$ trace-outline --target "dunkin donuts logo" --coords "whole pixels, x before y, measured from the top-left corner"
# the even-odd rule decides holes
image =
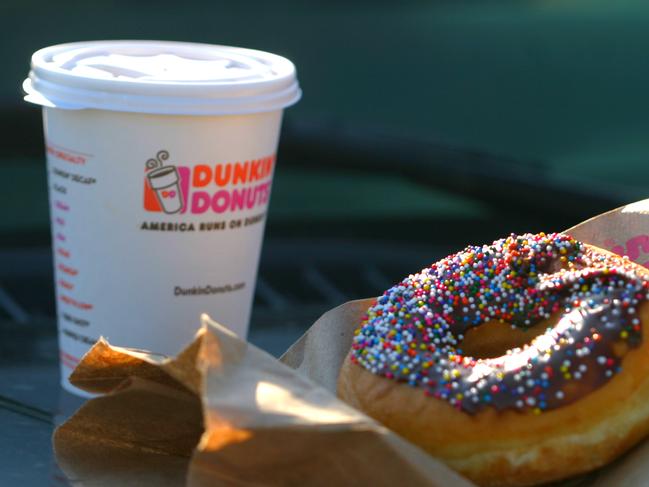
[[[254,160],[211,164],[199,164],[188,166],[167,163],[170,157],[168,150],[160,150],[153,159],[146,160],[145,169],[144,194],[144,209],[149,212],[162,212],[168,214],[206,214],[213,213],[220,214],[254,208],[266,204],[269,198],[272,173],[275,157],[269,156]]]

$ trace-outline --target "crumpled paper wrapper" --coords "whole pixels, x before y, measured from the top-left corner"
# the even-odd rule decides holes
[[[140,351],[110,346],[104,339],[94,345],[70,377],[71,384],[87,391],[106,395],[89,401],[69,420],[57,429],[54,436],[55,451],[60,467],[76,486],[242,486],[419,485],[464,487],[472,485],[450,469],[335,397],[335,393],[252,345],[241,340],[225,328],[203,316],[203,325],[194,342],[172,360]]]
[[[88,401],[71,419],[57,429],[54,436],[55,453],[62,469],[76,486],[259,486],[263,485],[292,486],[418,485],[467,487],[474,485],[429,455],[336,398],[335,393],[338,371],[350,348],[353,332],[373,299],[348,302],[326,313],[278,360],[239,338],[204,315],[195,341],[173,359],[131,349],[113,347],[102,339],[91,349],[69,379],[76,387],[104,396]],[[602,214],[566,231],[579,240],[617,252],[649,267],[649,199]],[[622,486],[649,486],[649,441],[644,442],[601,471],[555,485]]]

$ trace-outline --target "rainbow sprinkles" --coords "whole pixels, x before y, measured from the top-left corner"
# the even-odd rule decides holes
[[[592,251],[567,234],[536,234],[512,235],[485,246],[470,246],[405,279],[385,292],[369,309],[354,338],[351,360],[375,374],[423,388],[426,394],[449,402],[452,406],[471,414],[485,408],[528,410],[537,413],[569,404],[602,385],[620,370],[622,357],[615,350],[635,348],[642,340],[642,330],[637,311],[639,304],[649,298],[649,283],[626,258],[606,256]],[[478,359],[465,355],[459,347],[467,330],[492,320],[500,320],[523,330],[556,314],[561,315],[557,323],[523,347],[510,350],[502,357]]]

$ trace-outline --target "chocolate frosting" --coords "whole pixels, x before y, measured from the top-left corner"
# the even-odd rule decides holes
[[[370,307],[353,341],[351,359],[375,374],[424,388],[424,393],[443,400],[468,413],[475,413],[484,408],[531,410],[536,413],[570,404],[602,385],[620,370],[621,361],[627,351],[639,345],[642,339],[642,330],[637,311],[639,304],[648,298],[649,283],[626,258],[591,251],[569,236],[561,234],[514,235],[485,246],[471,246],[407,278],[387,291]],[[557,323],[522,347],[508,350],[504,356],[493,358],[473,358],[462,353],[461,343],[468,330],[494,319],[525,330],[540,321],[558,315]]]

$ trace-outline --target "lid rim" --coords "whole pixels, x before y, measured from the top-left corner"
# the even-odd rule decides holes
[[[275,103],[262,106],[258,104],[246,105],[241,105],[235,108],[220,105],[207,105],[203,103],[188,103],[175,105],[171,102],[167,104],[153,103],[148,106],[141,106],[135,107],[127,101],[119,103],[114,100],[110,107],[106,107],[105,104],[89,101],[83,104],[75,104],[61,98],[47,98],[37,91],[27,89],[30,80],[26,79],[23,88],[27,94],[24,97],[25,101],[46,107],[70,110],[99,110],[157,115],[200,116],[209,116],[242,115],[271,112],[287,108],[297,103],[302,98],[302,92],[299,88],[291,97],[285,97]]]
[[[291,61],[278,55],[255,50],[217,45],[168,41],[119,41],[95,41],[55,45],[41,49],[33,54],[30,73],[23,83],[26,101],[44,106],[66,109],[97,109],[157,114],[208,115],[242,114],[272,111],[285,108],[294,104],[302,97],[297,79],[295,67]],[[113,73],[114,78],[88,76],[65,69],[60,64],[73,66],[82,56],[84,48],[92,56],[122,54],[130,49],[139,56],[145,55],[152,56],[163,54],[177,55],[191,53],[196,57],[186,57],[190,61],[235,60],[248,69],[254,70],[239,79],[223,77],[210,80],[202,79],[172,80],[141,77],[135,78],[119,78]],[[54,62],[54,56],[61,56],[58,61]]]

